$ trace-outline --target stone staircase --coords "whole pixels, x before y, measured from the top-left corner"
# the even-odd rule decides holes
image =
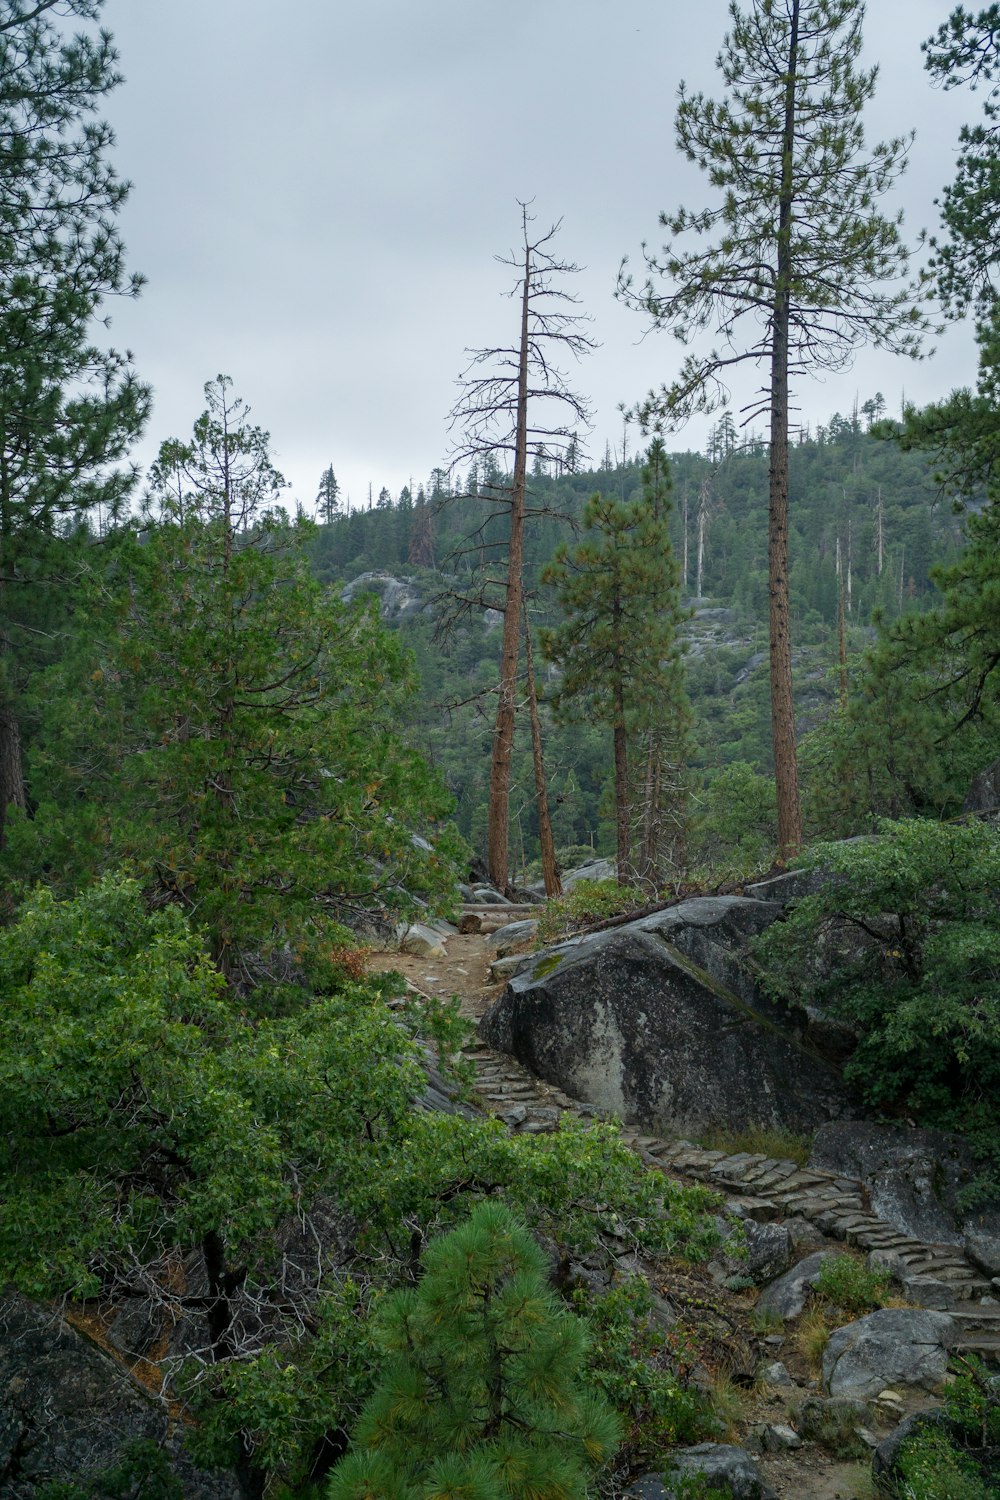
[[[908,1301],[949,1312],[959,1331],[953,1347],[956,1353],[974,1353],[988,1360],[1000,1360],[1000,1290],[966,1259],[959,1247],[924,1243],[899,1231],[870,1211],[861,1182],[762,1155],[707,1150],[684,1140],[663,1140],[624,1126],[621,1138],[649,1165],[674,1178],[706,1184],[739,1203],[743,1213],[764,1223],[794,1217],[806,1219],[825,1235],[868,1254],[892,1271]],[[475,1070],[474,1088],[483,1107],[517,1132],[537,1134],[555,1130],[564,1113],[586,1119],[608,1119],[607,1112],[578,1101],[536,1078],[511,1057],[494,1051],[476,1038],[464,1051]]]

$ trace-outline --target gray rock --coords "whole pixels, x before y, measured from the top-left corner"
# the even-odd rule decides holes
[[[815,1286],[822,1265],[834,1252],[817,1251],[801,1260],[790,1270],[766,1287],[757,1301],[756,1310],[762,1312],[776,1314],[787,1320],[798,1316],[803,1312],[809,1291]]]
[[[379,600],[379,614],[384,621],[410,616],[419,612],[424,605],[419,592],[411,584],[380,570],[373,570],[364,573],[349,582],[341,591],[341,599],[346,603],[351,603],[360,594],[368,593],[376,595]]]
[[[495,905],[504,906],[512,904],[505,895],[489,885],[480,884],[472,888],[472,898],[470,904],[483,905]]]
[[[533,919],[526,919],[510,923],[500,928],[489,937],[488,941],[497,948],[498,958],[504,958],[515,948],[524,943],[533,940],[538,931],[538,921]]]
[[[867,1445],[860,1435],[872,1418],[872,1412],[866,1401],[841,1396],[828,1398],[810,1397],[792,1410],[791,1417],[797,1431],[805,1440],[818,1442],[836,1452],[840,1457],[859,1456]]]
[[[617,867],[615,862],[607,859],[596,859],[586,864],[564,874],[560,877],[564,893],[571,890],[582,881],[600,881],[617,879]]]
[[[400,947],[403,952],[422,957],[443,958],[447,955],[440,935],[431,928],[421,923],[415,923],[408,927],[400,942]]]
[[[199,1470],[184,1453],[165,1403],[145,1390],[117,1363],[89,1342],[51,1310],[37,1306],[14,1294],[0,1300],[0,1491],[6,1500],[32,1500],[44,1486],[59,1481],[87,1482],[120,1462],[127,1445],[142,1441],[160,1446],[186,1500],[240,1500],[243,1492],[233,1472]]]
[[[923,1309],[881,1309],[831,1334],[823,1356],[823,1378],[831,1395],[843,1395],[859,1399],[872,1399],[888,1386],[904,1385],[934,1391],[941,1385],[947,1371],[948,1347],[954,1339],[956,1327],[953,1319],[943,1312]]]
[[[836,1072],[779,1026],[761,996],[749,1003],[750,978],[738,972],[743,944],[781,912],[779,907],[734,897],[698,898],[608,931],[581,936],[535,955],[534,962],[516,975],[480,1024],[481,1037],[568,1093],[661,1135],[762,1123],[804,1132],[852,1107]]]
[[[988,1233],[978,1227],[965,1230],[963,1245],[966,1256],[974,1265],[992,1279],[1000,1275],[1000,1233]]]
[[[761,1434],[764,1450],[768,1452],[782,1452],[793,1451],[802,1447],[803,1440],[795,1430],[787,1424],[778,1423],[765,1425]]]
[[[744,1272],[759,1286],[772,1281],[786,1270],[792,1260],[792,1240],[788,1229],[783,1225],[772,1223],[759,1223],[747,1218],[744,1222],[744,1231],[747,1254],[743,1262]]]
[[[969,1147],[960,1136],[942,1131],[852,1122],[826,1124],[816,1133],[809,1166],[860,1179],[867,1191],[873,1213],[903,1233],[928,1243],[975,1246],[987,1259],[1000,1252],[1000,1205],[990,1204],[971,1212],[963,1209],[960,1198],[976,1174],[976,1165]]]
[[[769,1385],[776,1387],[788,1387],[794,1384],[793,1380],[786,1367],[781,1361],[775,1361],[761,1368],[760,1373],[760,1379]]]
[[[662,1474],[642,1476],[625,1494],[635,1500],[675,1500],[677,1479],[703,1475],[711,1486],[729,1494],[733,1500],[778,1500],[776,1493],[766,1482],[750,1455],[742,1448],[729,1445],[705,1443],[671,1453],[671,1470]]]
[[[533,954],[514,954],[493,961],[489,968],[490,979],[495,982],[509,978],[533,962]]]

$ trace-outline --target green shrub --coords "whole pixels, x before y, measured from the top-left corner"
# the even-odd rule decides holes
[[[872,1309],[884,1306],[891,1290],[892,1276],[886,1269],[870,1267],[855,1257],[846,1254],[832,1257],[823,1262],[815,1283],[815,1291],[822,1301],[852,1315],[860,1315]]]
[[[377,1317],[376,1332],[389,1360],[357,1426],[354,1451],[333,1471],[327,1500],[432,1500],[461,1494],[467,1500],[585,1500],[590,1472],[613,1453],[619,1438],[618,1422],[608,1404],[586,1382],[587,1334],[582,1322],[561,1306],[545,1285],[546,1258],[525,1230],[500,1203],[480,1203],[466,1222],[428,1247],[423,1258],[424,1275],[416,1289],[401,1290],[387,1298]]]
[[[592,1379],[617,1410],[623,1424],[623,1440],[617,1463],[633,1472],[656,1465],[674,1445],[696,1443],[719,1435],[710,1397],[689,1382],[682,1353],[679,1358],[675,1340],[652,1319],[650,1289],[644,1278],[634,1277],[600,1297],[592,1298],[584,1291],[574,1293],[574,1302],[590,1332],[589,1370]]]
[[[538,935],[542,942],[551,942],[579,928],[637,909],[645,903],[646,897],[635,889],[621,885],[614,879],[595,880],[581,880],[566,894],[548,902],[539,919]]]
[[[903,1107],[921,1123],[964,1132],[995,1174],[1000,1172],[1000,902],[1000,833],[984,824],[948,825],[914,820],[881,824],[879,836],[850,843],[816,845],[800,866],[827,876],[822,889],[798,903],[786,919],[755,940],[754,952],[762,966],[764,983],[775,998],[787,1002],[816,1004],[849,1021],[857,1032],[857,1047],[845,1070],[872,1109]]]
[[[897,1469],[900,1477],[899,1500],[997,1500],[1000,1491],[984,1481],[973,1459],[959,1450],[942,1430],[935,1428],[924,1428],[903,1443],[897,1461]]]

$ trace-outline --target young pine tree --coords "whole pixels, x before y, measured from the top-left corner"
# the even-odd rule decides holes
[[[630,504],[595,493],[584,508],[583,523],[587,536],[571,551],[563,546],[542,578],[554,587],[565,618],[560,625],[543,633],[542,644],[546,657],[560,668],[561,678],[553,699],[556,712],[564,719],[592,719],[609,726],[613,737],[616,846],[619,881],[632,882],[649,874],[644,853],[641,872],[633,859],[630,754],[638,748],[646,779],[656,780],[656,766],[664,770],[683,742],[690,716],[683,690],[678,628],[684,614],[680,604],[677,569],[666,528],[662,446],[653,445],[643,498]],[[648,833],[660,826],[661,798],[654,794]]]
[[[586,1500],[589,1472],[616,1449],[619,1435],[616,1417],[601,1397],[586,1389],[583,1376],[587,1345],[584,1327],[545,1286],[545,1258],[525,1229],[497,1202],[480,1203],[465,1224],[430,1245],[424,1257],[424,1276],[417,1289],[397,1292],[383,1304],[378,1328],[389,1362],[355,1432],[355,1450],[335,1470],[326,1500],[560,1500]]]

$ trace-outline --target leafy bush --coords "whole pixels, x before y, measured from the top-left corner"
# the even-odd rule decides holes
[[[821,891],[800,901],[789,916],[754,942],[766,986],[776,998],[795,1003],[811,1002],[847,1019],[857,1031],[857,1047],[845,1071],[873,1109],[901,1107],[925,1124],[963,1131],[994,1170],[1000,1169],[1000,908],[1000,834],[985,824],[949,825],[913,820],[881,824],[879,836],[853,843],[816,845],[800,865],[827,877]]]
[[[942,1429],[924,1428],[903,1443],[897,1461],[900,1500],[997,1500],[1000,1491],[984,1481],[974,1460],[958,1449]]]
[[[853,1316],[862,1314],[872,1309],[884,1306],[889,1295],[892,1279],[889,1271],[876,1267],[867,1267],[865,1263],[850,1255],[837,1255],[823,1262],[816,1280],[815,1290],[821,1301]]]
[[[588,1492],[588,1473],[616,1449],[619,1426],[609,1405],[586,1385],[587,1334],[583,1323],[561,1306],[545,1284],[546,1259],[527,1233],[500,1203],[483,1203],[476,1207],[467,1222],[429,1246],[423,1258],[424,1275],[416,1289],[401,1290],[387,1298],[376,1319],[376,1333],[389,1358],[355,1433],[355,1451],[336,1468],[327,1490],[328,1500],[435,1500],[460,1495],[467,1500],[582,1500]]]
[[[600,1297],[590,1298],[582,1290],[574,1293],[574,1301],[590,1331],[589,1367],[592,1380],[609,1399],[623,1420],[623,1437],[617,1465],[635,1471],[652,1466],[677,1444],[694,1443],[717,1436],[719,1428],[709,1397],[688,1380],[683,1358],[678,1356],[674,1339],[652,1320],[650,1290],[644,1278],[634,1277]]]
[[[710,782],[703,796],[701,813],[694,830],[694,858],[709,868],[716,879],[744,879],[764,871],[772,862],[777,842],[775,790],[773,778],[761,775],[746,761],[736,761],[718,772]]]
[[[614,879],[599,880],[581,880],[565,895],[547,902],[539,920],[538,935],[543,942],[551,942],[579,928],[638,909],[645,901],[645,897],[635,889],[621,885]]]

